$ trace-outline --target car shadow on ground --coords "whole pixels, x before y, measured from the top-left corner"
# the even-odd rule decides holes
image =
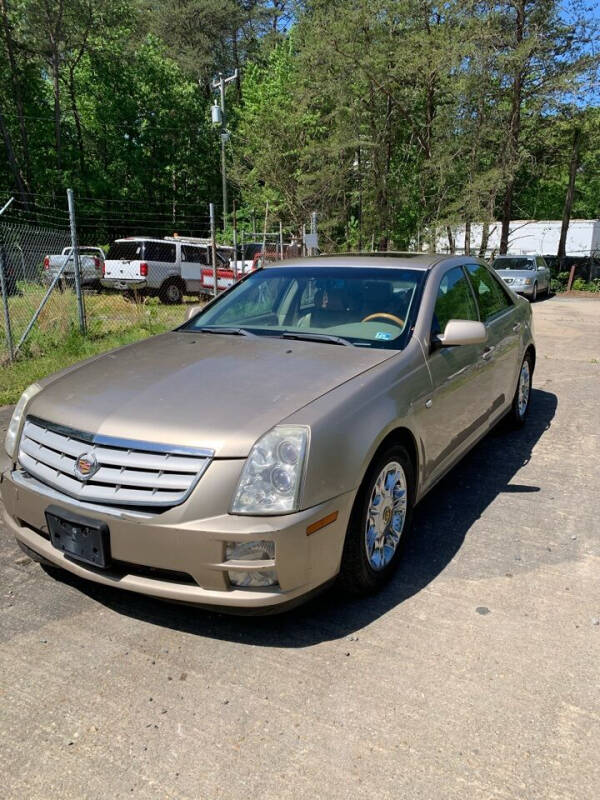
[[[505,431],[502,423],[493,430],[433,489],[416,509],[413,534],[399,568],[385,588],[375,595],[361,598],[349,598],[341,595],[334,587],[304,605],[279,615],[252,617],[233,616],[158,600],[91,583],[61,571],[60,580],[73,586],[98,602],[121,614],[187,633],[267,647],[305,647],[324,641],[342,638],[359,630],[426,587],[447,567],[459,550],[472,525],[501,492],[538,492],[541,488],[510,483],[514,476],[530,459],[534,446],[550,426],[557,407],[557,397],[549,392],[534,388],[531,400],[531,412],[525,427],[517,431]]]

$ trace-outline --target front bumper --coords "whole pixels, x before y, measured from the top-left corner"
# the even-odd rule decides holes
[[[344,538],[353,500],[352,492],[302,512],[278,517],[249,517],[218,513],[197,517],[199,488],[208,497],[219,495],[221,487],[210,485],[231,476],[231,462],[213,462],[187,503],[159,514],[95,506],[78,502],[47,487],[19,470],[7,470],[1,477],[0,489],[4,503],[4,521],[20,543],[43,559],[80,577],[99,583],[161,598],[230,610],[267,611],[290,605],[324,585],[338,574]],[[110,532],[111,566],[104,571],[70,559],[50,543],[45,516],[46,507],[57,504],[68,511],[106,522]],[[241,588],[230,585],[227,574],[231,564],[225,561],[225,542],[267,540],[275,542],[274,562],[246,562],[250,569],[272,566],[276,569],[279,585],[267,588]],[[334,522],[307,536],[307,527],[337,510],[338,516]]]
[[[147,281],[144,279],[121,279],[103,278],[100,282],[103,287],[123,291],[137,289],[142,289],[147,287]]]
[[[517,294],[530,298],[533,296],[534,285],[513,284],[509,284],[505,281],[504,281],[511,290]]]

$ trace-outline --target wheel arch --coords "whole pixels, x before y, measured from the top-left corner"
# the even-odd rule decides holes
[[[532,360],[532,374],[535,369],[536,363],[536,349],[534,344],[530,343],[527,348],[525,352],[525,356],[530,353]]]
[[[185,292],[186,286],[184,279],[179,275],[170,275],[164,279],[160,286],[159,291],[163,291],[169,284],[178,284]]]
[[[420,482],[420,468],[419,452],[417,442],[413,432],[408,428],[403,426],[399,426],[389,431],[383,438],[374,451],[364,471],[360,485],[361,489],[372,465],[382,452],[392,446],[397,444],[402,445],[407,449],[414,470],[415,484],[415,492],[418,494]]]

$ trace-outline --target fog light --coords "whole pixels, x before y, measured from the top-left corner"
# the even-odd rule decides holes
[[[261,541],[228,542],[226,546],[226,561],[234,560],[239,561],[273,560],[275,555],[275,542],[263,540]]]
[[[275,554],[275,545],[273,541],[262,541],[240,542],[229,542],[226,546],[226,561],[248,562],[265,561],[273,561]],[[228,570],[228,577],[231,585],[242,587],[265,587],[277,585],[278,581],[275,568],[270,567],[256,570],[232,569]]]

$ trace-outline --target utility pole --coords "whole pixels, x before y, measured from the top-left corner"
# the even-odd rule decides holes
[[[219,90],[220,94],[220,109],[216,102],[213,107],[212,116],[213,124],[220,125],[221,131],[221,160],[222,182],[223,212],[223,229],[226,229],[228,211],[227,192],[226,167],[225,145],[229,138],[229,134],[226,128],[225,89],[226,85],[232,81],[237,80],[238,76],[237,68],[232,75],[225,78],[222,72],[218,73],[218,79],[215,79],[212,83],[213,90]],[[220,110],[220,115],[216,112]]]
[[[279,242],[280,256],[280,260],[283,260],[284,256],[283,249],[283,224],[280,220],[279,223]]]
[[[216,239],[215,224],[215,216],[214,203],[209,203],[210,221],[211,252],[213,272],[213,279],[214,283],[213,290],[213,295],[216,297],[218,293],[218,284],[217,261]]]
[[[237,226],[236,207],[236,203],[234,199],[233,204],[233,241],[234,263],[234,280],[237,281],[238,277],[238,258],[237,235]]]

